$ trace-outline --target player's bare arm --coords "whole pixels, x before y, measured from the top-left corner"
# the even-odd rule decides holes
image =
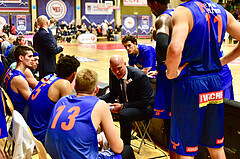
[[[38,82],[34,77],[30,69],[27,68],[24,73],[25,76],[30,87],[33,89],[37,86]]]
[[[31,92],[29,88],[28,82],[21,76],[17,76],[13,78],[11,82],[11,87],[14,92],[19,93],[27,100],[29,97],[31,93]]]
[[[99,100],[97,104],[95,106],[93,110],[92,117],[93,121],[99,120],[95,118],[97,117],[95,116],[99,116],[100,121],[101,125],[101,126],[110,145],[111,150],[115,152],[116,153],[121,153],[123,149],[123,142],[120,138],[115,126],[113,122],[111,114],[109,109],[109,105],[103,101],[101,100]],[[96,129],[96,126],[95,127]]]
[[[61,80],[57,80],[54,84],[51,85],[49,89],[48,96],[51,100],[51,101],[56,102],[62,97],[67,95],[71,95],[72,93],[72,88],[70,82],[68,80],[60,79]]]
[[[227,13],[228,22],[227,23],[227,32],[234,38],[239,41],[240,41],[240,22],[239,22],[234,18],[232,14],[226,11]],[[223,66],[224,65],[230,62],[240,56],[240,48],[239,43],[238,43],[233,50],[226,55],[221,58],[221,62]]]
[[[173,27],[172,36],[170,44],[168,48],[167,55],[166,64],[167,68],[167,72],[166,74],[168,79],[173,79],[179,76],[179,75],[181,71],[185,66],[184,64],[184,67],[179,67],[181,61],[182,53],[184,47],[185,41],[189,32],[191,31],[193,24],[193,18],[191,13],[190,10],[184,7],[180,6],[174,12],[172,19]]]

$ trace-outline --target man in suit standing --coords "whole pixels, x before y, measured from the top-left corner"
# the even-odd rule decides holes
[[[110,67],[113,74],[111,78],[112,83],[110,85],[110,92],[107,94],[100,97],[100,98],[108,103],[114,101],[119,95],[119,103],[113,103],[109,106],[113,106],[113,109],[110,111],[114,113],[119,113],[120,126],[121,138],[123,139],[124,145],[130,145],[132,125],[132,121],[137,121],[146,120],[152,118],[153,114],[154,96],[154,91],[150,84],[149,80],[146,74],[142,71],[136,68],[130,67],[132,66],[127,66],[122,57],[118,55],[115,55],[110,58]]]
[[[63,46],[57,46],[57,43],[51,31],[48,27],[49,27],[48,20],[46,16],[42,15],[43,16],[39,16],[37,20],[38,24],[40,27],[39,31],[37,32],[36,33],[33,38],[33,46],[35,50],[39,53],[39,69],[40,79],[46,76],[46,75],[54,73],[56,69],[56,59],[55,55],[63,51]]]

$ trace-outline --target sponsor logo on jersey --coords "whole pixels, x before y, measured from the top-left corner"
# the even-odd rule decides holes
[[[222,144],[224,141],[224,137],[221,139],[216,139],[216,144]]]
[[[199,94],[199,106],[200,108],[208,105],[209,104],[219,104],[223,103],[223,90],[218,91]]]
[[[186,152],[194,152],[198,151],[198,146],[194,147],[186,147]]]

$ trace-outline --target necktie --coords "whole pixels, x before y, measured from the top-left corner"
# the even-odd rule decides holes
[[[121,89],[123,98],[123,102],[124,104],[127,100],[126,99],[125,87],[124,84],[124,80],[122,79],[120,79]]]

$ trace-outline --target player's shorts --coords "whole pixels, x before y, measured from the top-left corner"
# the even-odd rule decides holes
[[[229,99],[234,100],[234,95],[232,83],[227,87],[228,88],[223,89],[223,94],[224,98],[225,98]]]
[[[195,156],[198,151],[198,145],[200,145],[211,148],[218,148],[222,147],[224,143],[223,130],[223,117],[224,113],[223,106],[223,93],[222,89],[221,80],[219,76],[215,74],[209,74],[207,75],[195,76],[182,78],[173,80],[172,87],[173,87],[172,100],[171,136],[170,138],[169,149],[181,155],[188,156]]]
[[[159,71],[157,76],[156,85],[156,93],[154,107],[154,112],[153,116],[154,118],[167,119],[171,119],[171,97],[172,87],[172,83],[168,78],[167,80],[166,74],[164,69],[163,71]]]
[[[122,159],[122,155],[120,154],[114,153],[112,150],[108,149],[110,150],[106,150],[100,153],[99,152],[99,156],[98,159]]]

